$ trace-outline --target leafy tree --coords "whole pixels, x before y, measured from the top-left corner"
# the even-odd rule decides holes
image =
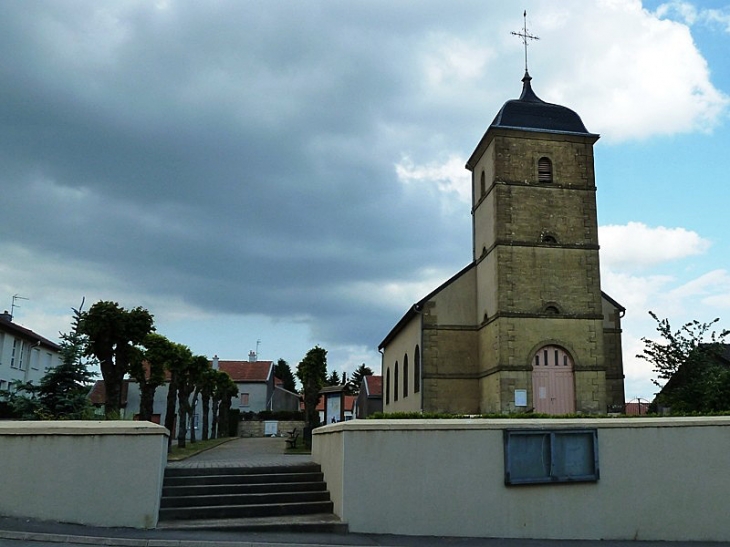
[[[337,371],[335,370],[334,369],[326,379],[325,384],[328,386],[337,386],[341,384],[341,380],[339,375]]]
[[[663,340],[657,342],[643,337],[644,349],[637,357],[651,363],[658,379],[651,379],[655,385],[663,388],[652,405],[670,406],[673,412],[679,413],[730,410],[730,363],[723,363],[723,352],[726,351],[725,340],[730,335],[730,331],[724,330],[719,333],[712,329],[719,319],[706,323],[691,321],[674,332],[667,319],[659,319],[653,312],[649,312],[657,323],[657,330]]]
[[[154,412],[154,396],[157,388],[165,383],[165,374],[170,362],[175,358],[176,349],[173,343],[163,336],[156,333],[149,333],[142,343],[144,350],[133,352],[130,362],[129,373],[140,387],[140,398],[139,419],[143,421],[150,421]]]
[[[288,363],[281,357],[277,362],[274,369],[275,376],[281,380],[283,388],[291,392],[296,392],[296,387],[295,378]]]
[[[153,317],[147,310],[140,307],[129,310],[122,308],[118,303],[109,301],[98,301],[88,311],[80,313],[78,324],[79,333],[87,337],[84,355],[96,357],[100,366],[105,386],[106,395],[105,414],[108,419],[117,418],[120,413],[122,398],[122,387],[125,375],[128,374],[130,361],[134,352],[134,348],[140,345],[148,334],[154,330]]]
[[[316,409],[319,399],[319,395],[321,388],[326,384],[327,364],[327,351],[319,346],[316,346],[309,350],[304,358],[299,364],[297,368],[297,376],[301,383],[305,409],[305,420],[308,425],[313,427],[319,425],[319,417]]]
[[[369,376],[374,374],[372,370],[363,363],[354,371],[347,385],[347,390],[349,394],[358,395],[362,381],[365,376]]]

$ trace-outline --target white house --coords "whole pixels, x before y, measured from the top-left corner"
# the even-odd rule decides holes
[[[13,322],[11,314],[6,311],[0,315],[0,390],[7,389],[10,383],[16,380],[26,382],[30,381],[37,385],[47,370],[60,364],[61,360],[60,353],[61,347],[55,343],[27,328],[21,326]]]

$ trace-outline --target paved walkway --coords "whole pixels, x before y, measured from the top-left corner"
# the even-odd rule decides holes
[[[224,466],[229,467],[253,467],[281,465],[295,465],[312,462],[310,454],[286,454],[286,444],[284,438],[265,438],[238,438],[220,445],[182,461],[168,463],[168,467],[175,468],[195,468],[218,467]]]

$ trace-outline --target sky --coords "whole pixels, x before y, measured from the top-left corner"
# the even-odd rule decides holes
[[[151,311],[158,332],[208,358],[246,359],[251,349],[263,360],[286,359],[293,368],[315,344],[328,350],[329,369],[349,373],[362,363],[380,373],[378,345],[408,308],[471,261],[470,176],[463,166],[503,103],[520,95],[524,70],[524,45],[510,32],[522,30],[524,8],[529,32],[539,37],[528,46],[532,88],[541,99],[575,109],[589,130],[602,138],[594,145],[603,290],[628,309],[623,321],[626,399],[654,397],[651,366],[637,358],[644,337],[658,338],[650,310],[677,326],[694,319],[730,328],[730,250],[728,240],[726,159],[730,148],[730,1],[524,0],[521,5],[493,0],[335,0],[283,1],[13,0],[0,3],[0,134],[0,307],[14,311],[14,321],[54,340],[70,329],[72,309],[104,299]]]

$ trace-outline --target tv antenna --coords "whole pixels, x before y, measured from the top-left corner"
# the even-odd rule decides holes
[[[539,37],[531,34],[528,31],[526,23],[526,9],[523,14],[524,23],[521,32],[516,32],[512,31],[511,34],[520,37],[524,45],[525,65],[525,72],[528,73],[528,40],[539,40]]]
[[[11,316],[11,320],[14,315],[14,309],[21,307],[15,302],[18,300],[29,300],[29,298],[23,297],[17,294],[14,294],[12,298],[11,310],[10,314]]]

